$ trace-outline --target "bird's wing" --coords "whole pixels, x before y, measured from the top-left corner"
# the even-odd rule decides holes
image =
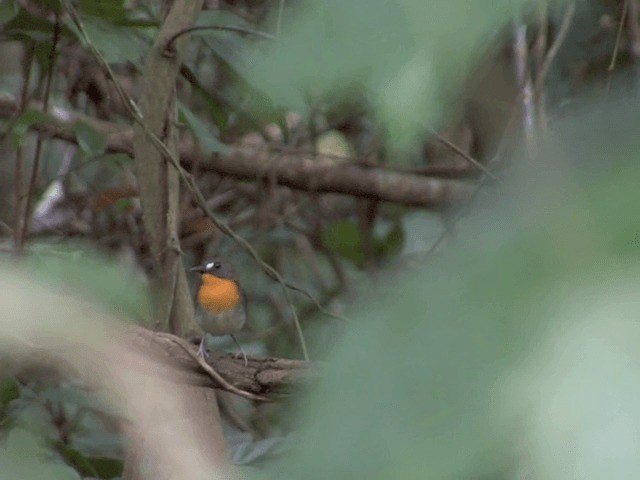
[[[238,287],[239,291],[240,291],[241,299],[245,313],[246,317],[248,318],[248,297],[244,290],[241,288],[239,283],[236,279],[234,281]]]

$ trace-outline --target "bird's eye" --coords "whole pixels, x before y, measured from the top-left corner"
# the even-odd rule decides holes
[[[213,268],[215,269],[219,269],[221,266],[222,265],[218,262],[216,262],[213,264]]]

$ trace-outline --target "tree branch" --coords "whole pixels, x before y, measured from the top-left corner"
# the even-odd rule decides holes
[[[462,201],[469,197],[472,191],[472,183],[447,177],[459,178],[462,174],[458,167],[447,168],[439,166],[432,171],[427,169],[418,173],[403,172],[381,167],[372,167],[355,164],[336,164],[335,159],[309,154],[283,154],[274,158],[266,152],[247,145],[243,145],[233,148],[231,154],[214,158],[204,156],[185,142],[179,148],[182,163],[188,166],[199,163],[200,168],[223,175],[243,179],[256,180],[268,176],[279,184],[295,189],[319,193],[335,193],[425,208],[445,207]],[[107,137],[107,151],[133,155],[133,130],[68,110],[58,109],[50,113],[58,120],[56,124],[41,124],[31,126],[35,130],[71,142],[77,142],[74,130],[75,124],[80,120]],[[3,97],[0,101],[0,118],[10,118],[18,108],[15,101]],[[30,108],[39,109],[39,104],[31,103]],[[437,177],[428,177],[431,172]]]
[[[276,358],[262,358],[248,357],[248,364],[245,368],[243,359],[228,355],[217,355],[213,352],[208,361],[225,380],[236,388],[257,395],[265,395],[285,391],[294,386],[301,385],[318,376],[315,368],[305,361]],[[210,388],[218,388],[234,392],[216,382],[201,368],[192,355],[181,346],[182,339],[170,334],[148,330],[141,327],[133,327],[130,336],[134,344],[138,344],[142,350],[151,347],[155,351],[160,352],[177,368],[181,370],[181,378],[185,385],[189,385]],[[193,354],[197,351],[196,345],[192,345]]]
[[[136,122],[134,129],[133,147],[145,228],[156,268],[155,275],[161,284],[159,316],[163,326],[169,326],[169,330],[182,336],[193,327],[193,306],[181,257],[178,237],[180,176],[165,158],[141,125]],[[167,39],[193,25],[202,7],[202,1],[177,0],[165,3],[168,11],[159,33],[149,53],[141,81],[140,114],[147,128],[163,141],[172,152],[177,152],[177,133],[176,80],[180,71],[181,59],[187,44],[187,37],[182,37],[174,43],[174,55],[168,56],[163,53]]]

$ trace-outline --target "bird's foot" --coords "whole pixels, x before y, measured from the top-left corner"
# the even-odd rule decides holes
[[[205,337],[203,336],[198,349],[198,354],[204,358],[204,359],[208,359],[209,357],[209,355],[205,347]]]
[[[245,352],[241,345],[237,340],[235,337],[235,335],[231,334],[231,336],[234,341],[239,348],[240,349],[240,353],[235,353],[235,358],[240,358],[241,355],[244,361],[244,367],[248,367],[248,360]]]

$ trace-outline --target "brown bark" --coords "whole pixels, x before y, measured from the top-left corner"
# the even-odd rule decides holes
[[[180,181],[177,171],[169,164],[141,125],[136,125],[134,129],[133,148],[145,228],[156,270],[155,274],[160,286],[159,302],[157,315],[163,327],[168,326],[171,332],[181,335],[194,328],[193,319],[194,310],[180,253],[178,234]],[[167,14],[157,38],[149,54],[141,82],[142,95],[139,101],[139,108],[146,127],[166,144],[170,150],[177,151],[177,119],[175,86],[188,36],[184,36],[174,42],[172,55],[166,55],[165,48],[168,40],[176,33],[192,26],[202,6],[202,1],[176,0],[167,7]]]
[[[245,146],[235,147],[231,154],[215,158],[204,157],[191,146],[180,145],[181,162],[187,166],[198,164],[199,168],[239,179],[259,179],[265,176],[281,185],[296,189],[320,193],[338,193],[357,197],[427,208],[445,207],[464,200],[471,194],[472,186],[469,182],[457,179],[470,176],[470,169],[457,166],[450,167],[439,165],[424,168],[417,172],[404,172],[381,167],[371,167],[355,164],[336,164],[334,159],[321,156],[294,154],[279,155],[274,159],[269,159],[263,151],[255,155]],[[77,113],[65,111],[63,120],[61,115],[55,125],[47,124],[33,125],[34,130],[45,132],[53,137],[77,143],[74,129],[75,122],[83,121],[107,137],[107,151],[132,154],[133,130]],[[16,102],[0,98],[0,118],[8,118],[17,110]],[[32,108],[38,108],[38,104],[32,104]]]

